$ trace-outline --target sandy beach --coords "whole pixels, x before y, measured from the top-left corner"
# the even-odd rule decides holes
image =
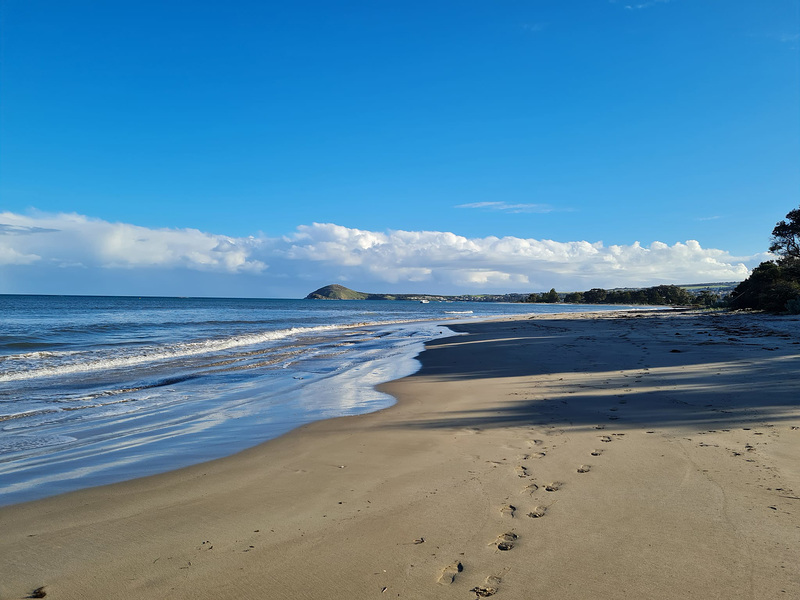
[[[264,599],[504,598],[513,599],[749,599],[800,598],[800,318],[672,311],[559,315],[458,325],[459,335],[428,344],[419,373],[381,387],[399,400],[395,406],[377,413],[318,422],[234,456],[169,473],[0,509],[0,598],[109,599]]]

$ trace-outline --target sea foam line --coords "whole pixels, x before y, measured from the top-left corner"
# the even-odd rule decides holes
[[[179,344],[173,347],[144,349],[144,352],[131,356],[99,359],[60,365],[35,368],[23,371],[0,373],[0,382],[20,381],[78,373],[92,372],[127,367],[160,361],[189,357],[227,350],[267,342],[316,333],[416,322],[421,320],[402,320],[326,325],[311,327],[297,327],[254,334],[250,334],[220,339],[215,339]]]

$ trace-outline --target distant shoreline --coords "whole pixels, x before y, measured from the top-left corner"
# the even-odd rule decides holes
[[[338,284],[329,284],[310,293],[303,299],[312,300],[360,300],[438,302],[497,302],[543,304],[581,304],[592,305],[611,304],[668,305],[672,306],[689,305],[700,305],[709,306],[723,299],[737,286],[739,282],[721,282],[712,284],[672,285],[662,285],[646,288],[615,288],[610,290],[595,288],[582,292],[558,292],[554,289],[543,293],[471,294],[455,295],[413,294],[392,294],[360,292]]]

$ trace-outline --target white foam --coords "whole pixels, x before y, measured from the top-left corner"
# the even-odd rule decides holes
[[[182,343],[172,346],[142,348],[135,354],[33,368],[22,371],[11,371],[0,374],[0,382],[19,381],[72,374],[101,371],[200,355],[285,339],[290,337],[342,330],[407,323],[412,320],[394,320],[390,321],[326,325],[311,327],[297,327],[218,339],[210,339],[199,342]]]

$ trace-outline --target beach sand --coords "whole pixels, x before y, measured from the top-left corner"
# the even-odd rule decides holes
[[[0,509],[0,599],[30,597],[40,587],[47,598],[374,599],[396,598],[619,599],[763,599],[800,598],[800,326],[799,318],[711,313],[637,311],[629,313],[556,315],[457,326],[465,334],[429,343],[419,373],[381,387],[399,399],[395,406],[376,413],[315,423],[235,456],[161,475]]]

